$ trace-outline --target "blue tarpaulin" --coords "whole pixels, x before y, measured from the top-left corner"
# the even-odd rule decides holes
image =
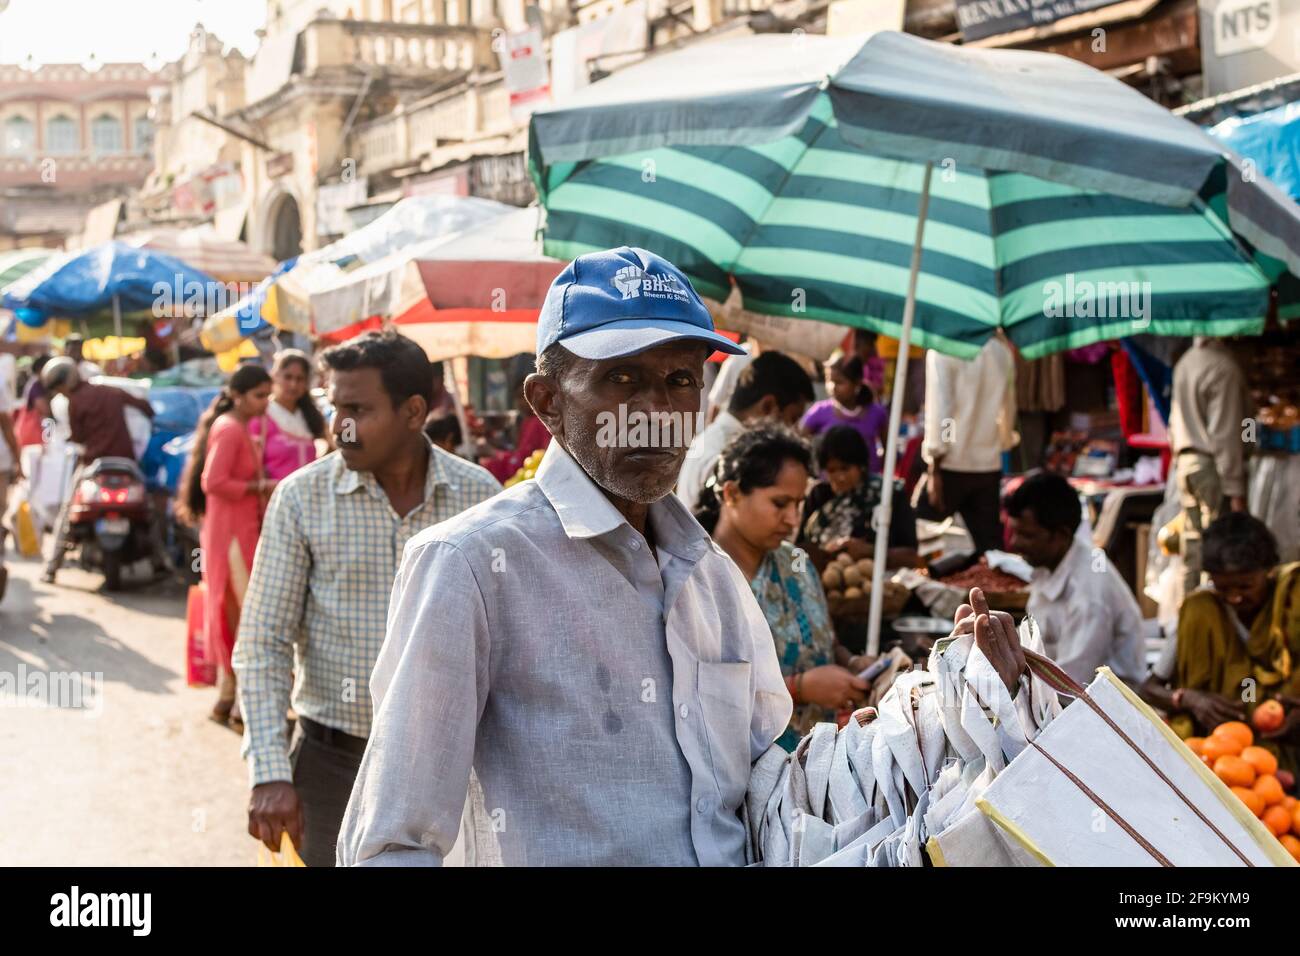
[[[55,257],[5,289],[1,305],[11,310],[30,309],[48,318],[59,316],[77,317],[109,310],[116,296],[123,312],[151,311],[160,302],[168,313],[197,298],[205,302],[219,281],[171,256],[144,248],[136,248],[121,242],[109,242],[81,251]]]
[[[1259,174],[1265,176],[1295,199],[1300,200],[1300,102],[1293,102],[1283,106],[1247,117],[1235,117],[1222,121],[1207,131],[1242,156],[1253,161]]]

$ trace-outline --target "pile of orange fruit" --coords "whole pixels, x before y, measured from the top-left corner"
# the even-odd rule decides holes
[[[1300,862],[1300,802],[1286,791],[1294,787],[1294,778],[1285,771],[1279,771],[1277,759],[1271,752],[1254,744],[1254,733],[1248,724],[1238,721],[1229,721],[1216,726],[1209,737],[1188,737],[1184,742],[1232,791],[1263,823],[1295,859]]]

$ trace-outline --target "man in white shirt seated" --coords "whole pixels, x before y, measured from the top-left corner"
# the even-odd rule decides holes
[[[1012,533],[1012,547],[1035,568],[1027,609],[1039,625],[1048,655],[1079,683],[1091,682],[1097,668],[1106,664],[1121,678],[1136,685],[1144,676],[1141,613],[1136,599],[1103,550],[1076,536],[1082,515],[1079,497],[1065,478],[1053,473],[1041,472],[1030,475],[1005,501]]]

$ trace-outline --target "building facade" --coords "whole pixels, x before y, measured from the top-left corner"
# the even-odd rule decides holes
[[[869,29],[900,29],[941,41],[1050,51],[1083,60],[1133,84],[1171,107],[1200,95],[1196,0],[1064,0],[1030,14],[984,0],[543,0],[532,6],[521,0],[269,0],[259,49],[248,61],[204,37],[194,39],[160,108],[158,163],[146,191],[152,217],[209,217],[226,238],[241,238],[278,260],[309,251],[368,221],[405,196],[436,193],[478,196],[523,206],[535,198],[526,163],[527,115],[504,70],[526,30],[538,30],[547,88],[530,94],[534,103],[551,102],[649,54],[733,32],[853,32]]]
[[[167,81],[164,74],[155,74],[141,64],[124,63],[92,64],[48,64],[32,70],[18,65],[0,65],[0,248],[34,245],[61,246],[80,235],[88,210],[110,198],[127,196],[143,184],[152,166],[155,127],[150,115],[150,91]]]
[[[125,229],[148,224],[185,225],[232,218],[228,213],[241,202],[242,191],[240,139],[213,122],[243,107],[245,58],[237,49],[227,49],[218,36],[208,33],[199,23],[191,33],[186,53],[170,67],[170,83],[154,91],[152,112],[156,125],[152,169],[145,184],[128,207]],[[237,238],[243,224],[235,220],[232,239]]]

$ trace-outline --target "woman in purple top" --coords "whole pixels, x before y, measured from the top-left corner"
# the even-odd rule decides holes
[[[889,414],[884,406],[874,401],[874,392],[864,381],[864,366],[860,357],[841,357],[827,368],[827,381],[831,397],[813,404],[804,415],[800,425],[809,435],[816,436],[834,426],[845,425],[853,427],[862,434],[870,453],[870,473],[879,473],[881,469],[881,444],[885,440]]]

